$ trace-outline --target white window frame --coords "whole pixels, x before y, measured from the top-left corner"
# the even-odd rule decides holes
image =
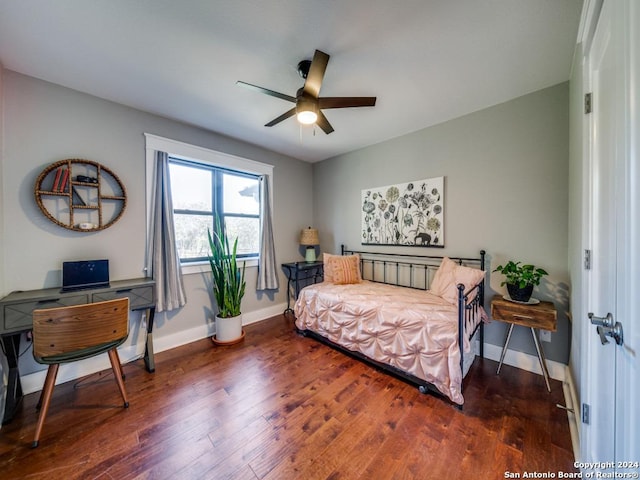
[[[272,187],[274,167],[271,165],[209,149],[162,137],[153,134],[145,133],[146,155],[146,227],[147,236],[146,249],[148,249],[150,229],[153,180],[155,157],[155,151],[161,151],[166,152],[171,156],[203,164],[259,175],[268,175],[271,209],[273,208]],[[192,274],[210,271],[208,262],[182,263],[182,274]],[[246,260],[246,267],[257,267],[258,259],[254,257]]]

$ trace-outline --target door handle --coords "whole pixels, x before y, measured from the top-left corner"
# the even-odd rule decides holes
[[[607,333],[604,329],[609,327],[597,326],[597,332],[600,338],[601,344],[605,345],[611,342],[606,338]]]
[[[611,337],[615,340],[617,345],[619,346],[623,345],[623,332],[622,325],[620,322],[616,322],[614,326],[608,329],[608,331],[604,334]]]
[[[596,325],[602,327],[613,327],[614,325],[613,317],[611,313],[607,313],[606,317],[599,317],[590,312],[588,313],[588,317],[593,325]]]
[[[618,346],[623,345],[623,330],[621,322],[615,322],[611,313],[610,312],[604,317],[598,317],[591,313],[588,314],[591,323],[597,326],[597,332],[600,338],[602,345],[605,345],[609,343],[607,336],[613,338]]]

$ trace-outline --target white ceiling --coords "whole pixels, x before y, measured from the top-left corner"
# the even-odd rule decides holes
[[[0,0],[0,61],[5,68],[129,106],[212,130],[312,163],[433,125],[568,80],[583,0],[89,0]],[[236,86],[237,79],[294,96],[304,80],[297,75],[296,63],[312,57],[316,48],[331,55],[320,96],[378,96],[376,107],[329,110],[324,112],[336,131],[327,136],[318,127],[301,127],[293,117],[269,129],[263,125],[293,107],[291,103]]]

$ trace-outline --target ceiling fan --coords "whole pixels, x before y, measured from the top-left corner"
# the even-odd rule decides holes
[[[376,97],[319,97],[319,93],[330,56],[317,49],[312,60],[304,60],[298,63],[298,71],[301,77],[305,79],[304,85],[297,92],[295,97],[237,80],[238,85],[255,90],[260,92],[295,104],[295,107],[269,122],[264,126],[271,127],[296,114],[299,122],[303,124],[316,124],[327,134],[334,132],[333,128],[323,113],[322,109],[376,106]]]

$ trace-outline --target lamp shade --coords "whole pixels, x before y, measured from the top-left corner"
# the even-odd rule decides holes
[[[300,240],[300,244],[304,246],[315,246],[320,244],[319,239],[318,230],[310,227],[301,231]]]

